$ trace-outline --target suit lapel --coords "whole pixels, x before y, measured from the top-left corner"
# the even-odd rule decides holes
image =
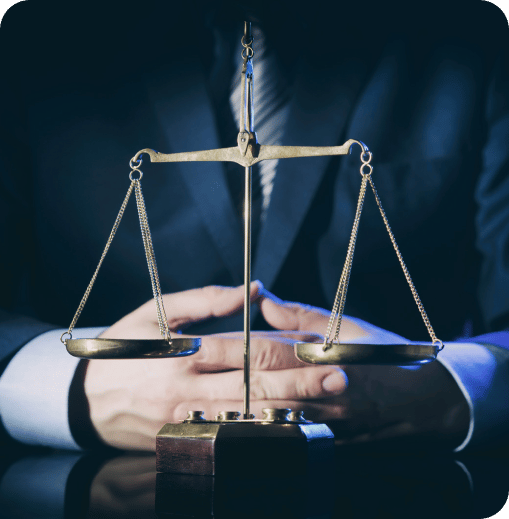
[[[219,144],[210,100],[205,87],[205,79],[199,62],[194,55],[187,55],[166,66],[164,71],[152,73],[146,82],[149,94],[161,127],[161,132],[165,137],[167,148],[159,151],[167,153],[212,149],[218,148]],[[239,220],[232,203],[225,177],[223,166],[218,162],[194,162],[190,164],[173,164],[185,182],[208,231],[232,277],[234,284],[242,284],[243,260],[242,235]],[[171,74],[166,73],[171,69]]]
[[[323,81],[324,71],[314,70],[312,57],[302,62],[296,76],[294,95],[291,102],[289,119],[283,145],[301,145],[322,146],[342,144],[346,139],[358,137],[343,135],[348,118],[363,82],[367,66],[361,63],[353,60],[330,69],[327,81]],[[259,279],[270,289],[274,283],[310,207],[331,158],[327,157],[280,160],[278,167],[270,203],[265,222],[261,232],[254,268],[254,278]]]

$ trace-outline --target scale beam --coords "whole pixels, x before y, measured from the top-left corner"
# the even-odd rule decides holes
[[[249,167],[264,160],[282,159],[304,157],[330,156],[345,155],[350,154],[352,145],[357,144],[361,147],[363,152],[369,152],[368,147],[360,141],[352,139],[340,146],[313,147],[309,146],[275,146],[258,144],[253,133],[239,132],[239,145],[235,147],[201,151],[165,154],[146,148],[139,151],[132,159],[133,163],[137,163],[143,154],[149,155],[151,162],[200,162],[204,161],[221,162],[234,162],[244,167]],[[247,146],[243,143],[248,142]]]

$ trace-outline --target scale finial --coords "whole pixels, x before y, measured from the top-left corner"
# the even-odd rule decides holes
[[[244,24],[244,39],[245,43],[249,43],[251,41],[252,37],[251,26],[251,22],[245,21]]]

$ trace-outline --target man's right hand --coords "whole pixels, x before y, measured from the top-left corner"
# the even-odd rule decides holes
[[[243,334],[239,332],[204,336],[200,351],[194,355],[182,358],[127,360],[93,360],[89,362],[85,382],[85,392],[89,403],[92,422],[101,439],[108,445],[124,449],[154,450],[156,434],[163,424],[185,419],[188,410],[204,410],[206,418],[212,419],[219,411],[243,411]],[[346,389],[346,378],[341,369],[330,366],[306,366],[295,358],[293,346],[296,341],[318,341],[321,337],[311,332],[290,331],[286,332],[251,332],[251,412],[260,417],[263,407],[289,408],[308,412],[315,419],[342,414],[343,408],[332,403],[330,397],[340,394]],[[233,288],[216,286],[163,295],[170,328],[174,333],[187,324],[212,317],[220,318],[240,311],[243,307],[243,286]],[[149,301],[105,331],[101,337],[147,339],[160,337],[154,302]],[[262,288],[256,281],[251,288],[251,301],[258,299]]]

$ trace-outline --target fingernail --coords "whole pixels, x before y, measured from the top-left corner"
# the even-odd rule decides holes
[[[264,290],[264,286],[262,282],[260,280],[256,280],[252,282],[252,284],[256,284],[258,287],[258,292],[262,292]]]
[[[339,393],[343,392],[346,388],[347,384],[347,378],[343,371],[337,371],[330,374],[322,380],[322,386],[324,390],[330,393]]]

